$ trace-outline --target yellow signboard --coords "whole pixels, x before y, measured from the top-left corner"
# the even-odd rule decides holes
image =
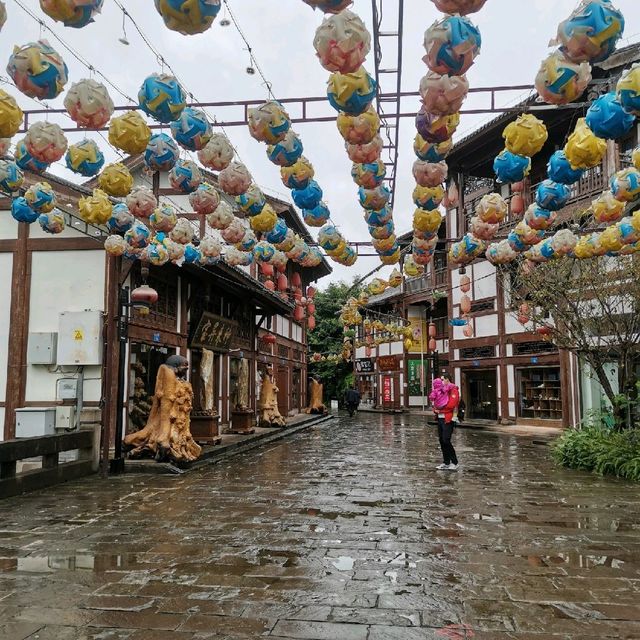
[[[426,320],[418,316],[414,317],[409,316],[408,318],[413,334],[413,342],[412,346],[409,350],[409,353],[416,353],[427,352],[428,343],[427,324]]]

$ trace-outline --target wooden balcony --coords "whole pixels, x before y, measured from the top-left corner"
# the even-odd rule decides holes
[[[423,300],[432,296],[434,292],[439,290],[446,293],[448,280],[447,269],[441,269],[431,270],[423,275],[415,278],[407,279],[405,283],[405,300],[407,304]]]

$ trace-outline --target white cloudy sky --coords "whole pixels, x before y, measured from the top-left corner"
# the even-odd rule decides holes
[[[260,76],[245,73],[250,58],[234,26],[222,27],[217,23],[203,35],[183,36],[166,29],[151,0],[123,0],[128,11],[200,102],[267,98]],[[318,64],[312,45],[313,35],[323,16],[299,0],[228,0],[277,98],[324,95],[328,73]],[[472,86],[531,84],[541,60],[547,54],[549,41],[555,34],[557,25],[577,4],[576,0],[488,0],[482,11],[471,16],[481,29],[483,40],[482,53],[468,74]],[[103,11],[95,23],[79,31],[52,21],[40,11],[38,0],[19,0],[125,93],[134,98],[143,78],[161,67],[129,22],[126,26],[129,47],[117,42],[122,35],[122,13],[111,0],[105,0]],[[295,125],[331,209],[333,219],[349,240],[369,240],[343,144],[333,122]],[[416,90],[426,68],[422,61],[424,32],[440,15],[430,0],[405,0],[403,90]],[[411,204],[414,120],[405,118],[401,128],[397,191],[394,215],[398,232],[409,231],[413,209]],[[267,160],[263,145],[253,140],[243,126],[227,131],[255,179],[266,191],[286,196],[277,168]],[[0,35],[0,60],[8,60],[13,45],[35,40],[41,35],[40,25],[25,13],[15,0],[5,0],[9,17]],[[640,16],[636,0],[615,0],[615,5],[627,16],[624,44],[639,40]],[[44,29],[42,34],[66,58],[72,82],[88,76],[89,72]],[[335,265],[333,278],[340,279],[367,272],[379,264],[377,258],[361,258],[351,270]],[[463,116],[458,138],[488,120],[490,116]],[[371,0],[355,0],[353,8],[371,26]],[[397,0],[384,0],[385,29],[393,23]],[[417,111],[417,100],[403,103],[403,111]],[[38,108],[34,102],[23,97],[19,100],[25,109]],[[238,111],[217,111],[219,119],[236,116]],[[504,97],[505,105],[523,95],[511,94]],[[125,100],[111,92],[116,104],[125,104]],[[317,113],[333,113],[330,107],[321,106]],[[372,53],[364,66],[373,71]],[[483,106],[480,97],[466,105]],[[62,96],[49,104],[61,107]],[[395,66],[393,59],[383,61],[383,66]]]

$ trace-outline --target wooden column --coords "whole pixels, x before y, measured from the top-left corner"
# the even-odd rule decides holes
[[[508,387],[508,380],[506,360],[506,341],[505,337],[506,327],[504,289],[502,278],[496,269],[496,290],[498,321],[498,356],[500,363],[498,366],[498,372],[500,383],[501,396],[500,397],[500,414],[503,421],[509,419],[509,399],[510,395]]]
[[[26,359],[27,346],[28,342],[31,272],[31,254],[28,250],[29,224],[19,222],[18,235],[13,255],[8,346],[6,398],[5,405],[4,440],[15,438],[15,410],[24,405],[25,398],[27,366]]]

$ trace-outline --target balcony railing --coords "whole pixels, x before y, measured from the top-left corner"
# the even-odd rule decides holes
[[[406,294],[411,295],[425,292],[429,292],[446,287],[447,281],[447,268],[430,271],[416,278],[408,279],[406,282]]]

